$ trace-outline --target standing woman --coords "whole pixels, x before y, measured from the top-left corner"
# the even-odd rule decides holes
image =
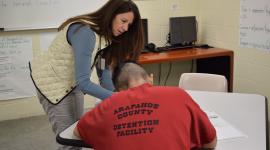
[[[140,13],[135,3],[130,0],[109,0],[105,5],[95,12],[71,18],[64,22],[59,28],[59,33],[50,46],[48,51],[42,54],[35,56],[30,65],[31,75],[33,81],[36,87],[39,100],[48,116],[54,132],[57,134],[78,120],[83,113],[83,108],[84,94],[88,94],[103,100],[111,95],[114,88],[111,79],[111,72],[115,65],[121,61],[130,60],[137,61],[140,51],[143,47],[143,34]],[[98,85],[89,80],[93,67],[96,68],[100,84]],[[59,149],[67,149],[68,146],[59,146]],[[80,149],[75,147],[68,147],[71,149]]]

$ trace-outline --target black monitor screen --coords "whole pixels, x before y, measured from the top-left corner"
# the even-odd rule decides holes
[[[197,41],[197,32],[196,17],[194,16],[190,16],[186,17],[171,17],[169,21],[170,39],[170,44],[173,45],[179,45],[177,44],[185,45],[189,45]]]
[[[144,36],[144,45],[146,46],[148,43],[148,23],[147,19],[142,19],[143,30]]]

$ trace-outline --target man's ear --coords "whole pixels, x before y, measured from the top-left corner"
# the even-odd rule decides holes
[[[154,81],[154,76],[152,72],[147,78],[147,82],[153,85]]]

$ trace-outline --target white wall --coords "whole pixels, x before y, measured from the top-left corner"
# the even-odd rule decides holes
[[[199,8],[200,20],[199,26],[200,32],[200,39],[204,42],[216,47],[219,47],[234,50],[234,92],[249,93],[253,93],[260,94],[266,96],[270,99],[270,80],[268,79],[270,75],[270,53],[265,51],[254,49],[243,48],[239,47],[239,27],[240,5],[240,0],[200,0],[200,10]]]
[[[199,4],[197,0],[148,0],[144,1],[136,1],[140,9],[142,18],[148,18],[148,24],[149,42],[155,43],[156,46],[164,46],[166,43],[166,37],[169,32],[169,17],[184,16],[195,16],[199,19]],[[172,62],[172,70],[166,83],[166,85],[170,85],[177,86],[179,78],[182,72],[190,72],[191,66],[191,61],[184,61],[180,62]],[[150,73],[154,73],[154,84],[158,86],[159,64],[146,64],[148,65],[143,65],[146,70]],[[161,78],[160,85],[165,85],[165,81],[169,70],[169,63],[161,63]]]

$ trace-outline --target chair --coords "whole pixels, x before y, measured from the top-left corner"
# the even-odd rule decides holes
[[[227,83],[227,79],[222,75],[213,74],[203,73],[183,73],[180,78],[179,84],[179,88],[180,87],[186,90],[191,90],[206,91],[225,92],[229,91],[228,90]]]

